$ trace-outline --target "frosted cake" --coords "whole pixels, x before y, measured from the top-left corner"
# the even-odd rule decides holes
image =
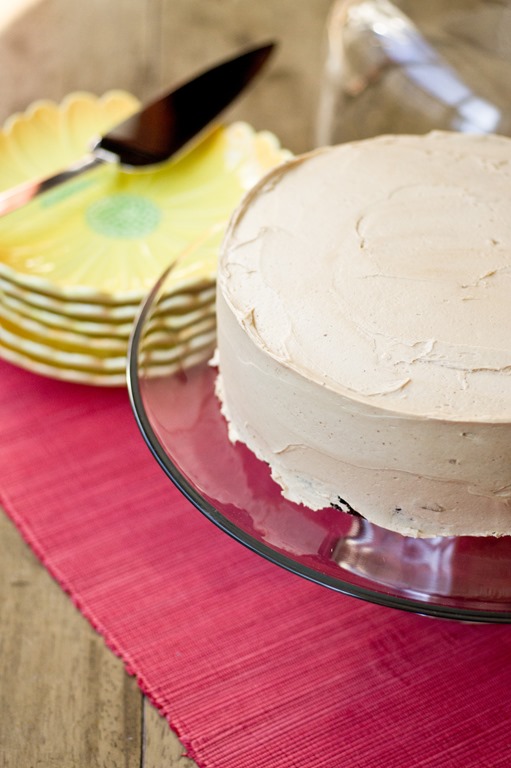
[[[297,158],[274,170],[248,194],[232,218],[219,261],[217,300],[219,377],[216,385],[232,440],[240,440],[269,465],[285,496],[314,510],[331,505],[356,511],[375,524],[408,536],[503,535],[511,531],[511,139],[437,132],[424,136],[387,136],[320,150]]]

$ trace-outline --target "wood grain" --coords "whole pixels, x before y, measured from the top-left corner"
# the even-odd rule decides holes
[[[106,647],[102,638],[95,632],[38,561],[4,513],[0,510],[0,768],[61,767],[66,768],[189,768],[196,764],[183,756],[183,748],[166,722],[140,693],[134,678],[127,675],[121,662]]]
[[[3,74],[0,96],[0,122],[41,97],[59,101],[69,92],[82,89],[100,94],[111,88],[125,88],[144,100],[246,44],[273,38],[280,41],[279,51],[268,68],[264,80],[227,113],[226,118],[247,120],[259,129],[269,129],[278,135],[284,145],[296,152],[312,147],[323,29],[330,0],[185,0],[0,0],[0,70]],[[183,755],[183,748],[167,724],[141,694],[135,682],[30,551],[10,522],[0,509],[0,768],[191,768],[196,764]]]
[[[0,96],[0,123],[14,112],[23,110],[36,99],[49,98],[59,101],[73,90],[88,90],[99,95],[111,88],[124,88],[145,100],[246,45],[273,39],[279,41],[279,48],[266,72],[264,81],[252,89],[225,115],[230,119],[246,119],[255,126],[274,131],[285,146],[297,153],[310,149],[313,143],[318,91],[317,85],[322,66],[324,26],[330,0],[258,0],[86,0],[9,0],[1,0],[26,9],[5,16],[5,28],[0,31],[0,71],[10,75],[3,78]]]
[[[143,711],[144,723],[143,733],[144,737],[142,755],[141,768],[194,768],[197,763],[185,756],[183,747],[177,738],[171,731],[167,722],[160,716],[155,708],[145,698]]]

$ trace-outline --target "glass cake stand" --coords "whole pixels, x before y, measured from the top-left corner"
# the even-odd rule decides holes
[[[200,326],[190,328],[190,345],[169,363],[169,351],[174,345],[171,331],[164,327],[164,307],[169,269],[155,286],[142,307],[131,338],[128,359],[128,385],[134,414],[149,449],[170,479],[204,515],[227,534],[276,565],[333,590],[374,603],[434,617],[455,619],[468,622],[511,623],[511,538],[443,537],[415,540],[375,526],[359,515],[335,507],[316,512],[285,500],[271,478],[267,465],[256,459],[244,445],[230,443],[214,391],[215,369],[208,363],[214,350],[211,337],[201,335]]]

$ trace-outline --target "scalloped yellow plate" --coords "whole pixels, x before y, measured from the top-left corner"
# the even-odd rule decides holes
[[[20,287],[0,276],[0,291],[26,309],[25,313],[38,317],[44,315],[49,324],[56,324],[61,327],[83,329],[83,325],[90,323],[95,325],[115,327],[122,323],[132,324],[139,308],[140,302],[112,305],[64,300]],[[173,291],[164,301],[165,312],[172,312],[177,315],[186,313],[214,301],[216,289],[214,282],[209,282],[181,291]]]
[[[173,275],[173,286],[183,290],[215,277],[218,247],[228,219],[243,195],[265,172],[290,157],[270,132],[257,133],[245,123],[237,123],[214,130],[190,152],[153,169],[129,172],[107,164],[45,194],[23,208],[0,219],[0,276],[20,287],[62,300],[111,304],[140,302],[169,264],[178,259]],[[75,161],[86,152],[91,139],[134,111],[138,102],[128,94],[116,91],[99,98],[83,93],[72,94],[59,106],[49,102],[38,102],[27,113],[10,118],[0,135],[0,189],[6,189],[23,180],[48,174]]]
[[[124,375],[126,364],[126,357],[123,351],[112,353],[85,351],[78,349],[50,346],[38,338],[27,336],[24,330],[3,321],[0,327],[0,355],[6,359],[34,372],[41,373],[44,366],[46,375],[51,375],[57,378],[70,379],[66,372],[72,372],[72,380],[88,383],[92,374],[96,380],[89,383],[118,384],[114,376]],[[185,339],[179,339],[177,343],[170,342],[168,334],[162,333],[163,345],[157,332],[145,351],[148,357],[150,367],[174,364],[186,365],[190,357],[194,357],[203,349],[210,348],[215,338],[216,333],[214,323],[208,323],[198,329],[197,333]]]
[[[48,355],[63,351],[103,357],[114,357],[123,356],[126,361],[128,341],[128,335],[107,335],[78,333],[72,330],[51,327],[39,322],[33,318],[22,315],[13,310],[0,291],[0,339],[4,331],[11,331],[26,341],[37,342],[49,348]],[[177,321],[172,315],[152,318],[151,325],[151,339],[155,342],[160,334],[167,344],[177,344],[187,341],[194,336],[205,331],[210,331],[216,329],[216,318],[214,306],[192,313],[188,316],[177,316]]]
[[[6,345],[0,339],[0,354],[2,358],[13,364],[37,374],[48,377],[81,384],[100,386],[118,387],[126,385],[126,373],[123,367],[109,371],[99,371],[85,367],[76,368],[67,362],[62,364],[58,361],[49,362],[13,349]],[[177,352],[167,360],[156,362],[145,368],[148,372],[152,372],[156,375],[170,375],[180,370],[185,366],[190,367],[204,361],[209,356],[211,349],[211,340],[205,340],[203,346],[191,351],[184,357],[181,351]]]
[[[73,334],[84,339],[91,337],[108,337],[126,343],[131,332],[134,318],[132,317],[114,322],[100,320],[77,318],[70,315],[65,316],[45,310],[19,299],[0,287],[0,310],[2,306],[16,316],[18,323],[28,321],[34,323],[48,331],[60,331]],[[177,330],[194,323],[201,319],[206,314],[214,312],[215,302],[215,292],[207,291],[186,303],[177,300],[185,297],[169,297],[161,313],[166,319],[168,325],[173,327]]]

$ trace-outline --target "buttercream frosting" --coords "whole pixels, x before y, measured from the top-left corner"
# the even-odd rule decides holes
[[[372,522],[411,536],[511,534],[511,222],[511,141],[505,138],[436,132],[423,136],[386,136],[317,151],[297,158],[272,171],[247,197],[234,215],[224,241],[219,264],[217,305],[220,372],[218,388],[233,439],[240,439],[267,462],[286,496],[315,510],[342,499]]]

